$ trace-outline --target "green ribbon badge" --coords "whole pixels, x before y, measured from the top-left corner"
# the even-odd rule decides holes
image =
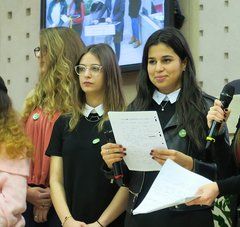
[[[187,133],[185,129],[181,129],[178,134],[181,138],[182,138],[186,137]]]
[[[92,142],[92,144],[96,144],[100,142],[100,139],[99,138],[95,138]]]

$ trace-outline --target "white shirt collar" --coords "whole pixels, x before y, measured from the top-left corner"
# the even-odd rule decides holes
[[[163,102],[161,101],[170,101],[171,105],[172,104],[176,102],[181,89],[180,87],[179,89],[171,93],[167,94],[167,95],[162,93],[157,90],[155,90],[153,94],[153,98],[158,105],[159,105]]]
[[[102,116],[104,113],[103,104],[98,105],[100,106],[95,107],[95,108],[90,106],[87,104],[85,104],[85,107],[83,111],[83,115],[86,117],[87,117],[91,114],[89,113],[96,113],[100,116]]]

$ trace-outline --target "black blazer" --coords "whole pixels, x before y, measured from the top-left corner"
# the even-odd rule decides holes
[[[169,149],[174,149],[182,152],[194,158],[194,172],[204,176],[212,180],[221,179],[231,176],[236,169],[233,163],[233,158],[230,152],[230,146],[228,136],[228,131],[226,125],[223,127],[222,134],[217,137],[215,143],[211,145],[209,149],[199,150],[193,144],[190,140],[188,136],[184,137],[180,137],[176,129],[178,125],[178,120],[176,115],[173,115],[172,117],[163,129],[163,132]],[[130,192],[127,209],[128,212],[131,213],[135,206],[136,201],[138,196],[141,192],[142,188],[145,178],[145,172],[135,171],[129,171],[125,165],[123,165],[124,173],[124,184],[128,187]],[[188,206],[182,205],[171,208],[169,208],[178,211],[206,209],[209,209],[209,207],[203,206]],[[206,104],[206,108],[209,109],[213,104],[214,98],[205,94],[203,94],[204,99]],[[105,174],[108,178],[112,178],[112,171],[105,170]]]

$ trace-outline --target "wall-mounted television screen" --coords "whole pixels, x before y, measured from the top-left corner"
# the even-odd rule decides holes
[[[173,25],[173,0],[42,0],[41,11],[41,27],[44,28],[62,26],[72,27],[77,32],[87,46],[88,45],[98,43],[107,43],[111,45],[117,56],[120,65],[123,71],[137,70],[139,68],[142,57],[143,47],[148,37],[155,31],[166,26]]]

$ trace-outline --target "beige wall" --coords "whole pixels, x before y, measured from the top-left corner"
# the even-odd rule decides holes
[[[22,108],[23,101],[27,94],[32,88],[37,80],[37,72],[38,66],[35,58],[33,54],[33,48],[39,45],[38,36],[40,25],[40,0],[0,0],[0,70],[0,74],[6,82],[15,107],[19,110]]]
[[[217,97],[226,82],[239,78],[240,72],[239,62],[240,56],[240,49],[239,45],[240,37],[240,19],[239,21],[240,1],[236,0],[179,0],[181,8],[186,19],[182,30],[186,37],[190,45],[196,65],[198,79],[202,85],[203,90]],[[33,48],[38,45],[38,37],[40,26],[40,0],[0,0],[0,74],[8,83],[9,92],[13,100],[15,107],[20,110],[24,99],[37,81],[38,67],[33,54]],[[137,72],[123,73],[124,90],[128,103],[132,100],[136,93],[136,82]],[[239,102],[233,102],[232,107],[234,113],[239,113]],[[230,131],[234,130],[235,123],[234,119],[229,121]],[[9,13],[12,13],[12,18],[9,18]]]

